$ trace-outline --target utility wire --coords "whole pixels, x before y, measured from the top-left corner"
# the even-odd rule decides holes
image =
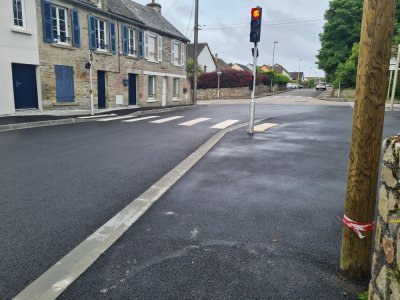
[[[312,20],[306,20],[300,21],[302,20],[297,21],[285,22],[274,22],[276,23],[270,22],[264,22],[263,21],[262,26],[274,27],[276,26],[287,25],[295,25],[299,24],[321,22],[325,20],[323,19],[316,19]],[[231,25],[225,24],[227,25],[205,25],[203,29],[205,30],[210,29],[216,29],[235,28],[247,28],[251,25],[250,24],[236,25]]]
[[[191,11],[190,18],[186,32],[186,37],[187,37],[191,22],[192,19],[194,6],[195,0],[193,0],[192,5]]]
[[[179,2],[183,0],[176,0],[166,11],[164,14],[165,15]]]

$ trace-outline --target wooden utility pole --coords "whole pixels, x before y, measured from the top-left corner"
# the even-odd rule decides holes
[[[396,0],[364,0],[364,6],[359,57],[355,103],[353,118],[353,126],[348,173],[347,189],[345,209],[345,215],[352,220],[361,223],[371,223],[374,219],[374,214],[377,190],[377,185],[385,108],[385,102],[388,84],[389,65],[395,16]],[[341,260],[340,265],[342,270],[351,277],[362,277],[370,275],[370,261],[372,237],[372,233],[368,232],[365,239],[361,239],[348,227],[344,225],[342,240]]]
[[[193,88],[193,104],[197,104],[197,75],[198,59],[197,54],[198,56],[198,34],[199,26],[198,22],[199,8],[199,0],[195,0],[195,17],[194,36],[194,66],[193,81],[194,79]]]

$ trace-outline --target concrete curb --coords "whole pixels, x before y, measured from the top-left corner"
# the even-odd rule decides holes
[[[81,123],[86,122],[95,121],[95,119],[81,119],[78,117],[74,118],[70,118],[51,120],[31,122],[0,125],[0,132],[10,131],[15,130],[26,129],[40,127],[52,126],[70,124]],[[201,105],[193,105],[189,106],[175,107],[166,108],[154,109],[139,111],[126,115],[134,118],[134,117],[151,114],[167,112],[183,110],[189,108],[198,107]]]
[[[123,209],[65,256],[18,294],[14,299],[18,300],[25,299],[55,299],[83,273],[108,249],[155,203],[181,178],[198,162],[228,133],[241,128],[245,127],[248,123],[241,123],[222,130],[215,134],[201,146],[143,193],[135,199]],[[257,120],[257,123],[265,120]]]

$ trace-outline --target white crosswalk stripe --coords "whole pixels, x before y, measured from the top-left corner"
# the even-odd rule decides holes
[[[127,122],[129,123],[136,122],[144,120],[155,119],[153,118],[157,118],[160,116],[146,116],[148,117],[144,117],[138,118],[130,119],[122,121],[123,122]]]
[[[224,129],[230,126],[239,122],[239,120],[227,120],[225,121],[224,121],[213,126],[210,128],[219,129]]]
[[[112,114],[114,113],[110,114],[105,114],[99,115],[89,116],[77,117],[80,119],[92,119],[105,117],[109,117],[116,116],[116,114]]]
[[[159,124],[164,123],[178,119],[185,117],[183,116],[173,116],[175,117],[170,117],[158,120],[153,121],[149,122],[152,123]]]
[[[183,123],[177,125],[184,126],[192,126],[208,120],[210,120],[210,118],[199,118],[197,119],[196,119]]]
[[[96,121],[104,122],[116,120],[129,119],[135,117],[131,115],[127,115],[123,116],[112,117],[101,119],[97,119]]]

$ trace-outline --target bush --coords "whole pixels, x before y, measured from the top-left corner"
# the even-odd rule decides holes
[[[249,83],[249,78],[252,74],[246,71],[240,71],[232,69],[233,70],[226,70],[222,71],[222,74],[220,80],[220,88],[230,88],[243,87],[247,87]],[[218,77],[216,72],[212,72],[208,73],[202,73],[199,78],[198,83],[198,89],[205,89],[218,88]],[[256,84],[259,84],[263,82],[262,76],[258,73],[256,81]]]

